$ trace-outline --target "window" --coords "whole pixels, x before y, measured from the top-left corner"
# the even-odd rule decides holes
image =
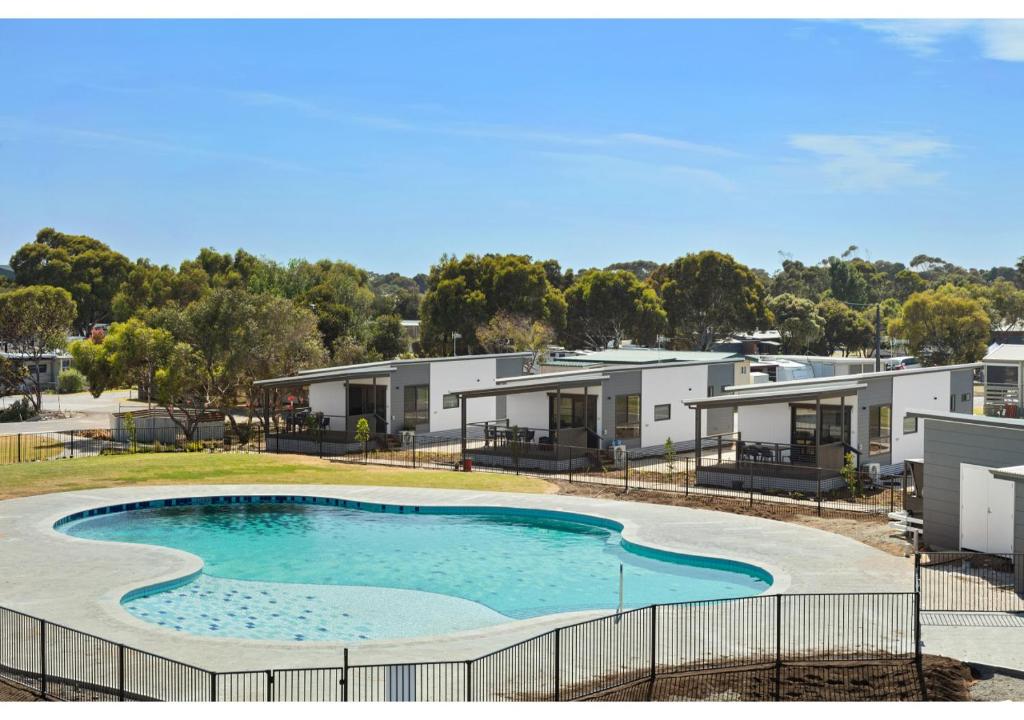
[[[950,412],[956,412],[956,395],[951,393],[950,397],[949,408]]]
[[[869,407],[869,446],[868,455],[874,455],[888,453],[891,448],[891,407],[888,403],[884,405],[874,405]]]
[[[965,393],[961,394],[961,401],[965,402],[969,402],[971,399],[971,394],[969,393]]]
[[[918,431],[918,417],[905,416],[903,420],[903,434],[912,434]]]
[[[352,416],[367,415],[378,415],[383,416],[386,412],[387,386],[381,385],[349,384],[349,392],[348,415]]]
[[[821,426],[820,441],[822,445],[826,445],[839,442],[850,444],[851,434],[851,406],[842,406],[822,405],[820,409],[821,413]],[[791,413],[791,444],[796,445],[814,446],[815,442],[815,405],[793,405]],[[844,414],[839,413],[843,410]]]
[[[671,405],[669,404],[654,405],[654,420],[657,421],[669,420],[671,417]]]
[[[596,431],[597,395],[561,395],[561,407],[556,408],[557,395],[549,393],[549,429],[553,431],[558,426],[564,429],[571,428],[586,428],[592,431]]]
[[[443,395],[442,402],[443,409],[451,409],[458,408],[460,404],[458,394],[453,393]]]
[[[403,430],[416,430],[417,425],[429,424],[429,385],[406,385],[404,391]]]
[[[640,437],[640,394],[631,394],[629,395],[618,395],[615,399],[615,433],[617,439],[631,439]]]
[[[1009,385],[1016,386],[1018,383],[1018,368],[1013,366],[985,365],[986,379],[986,383],[994,385]]]

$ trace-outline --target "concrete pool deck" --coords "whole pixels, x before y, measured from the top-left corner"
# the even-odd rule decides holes
[[[527,508],[575,513],[610,519],[623,525],[623,538],[642,545],[670,551],[735,560],[761,566],[775,577],[770,593],[910,592],[913,584],[911,560],[890,555],[840,535],[782,522],[699,509],[567,496],[383,487],[302,485],[250,485],[160,486],[93,490],[34,496],[0,502],[0,605],[137,648],[216,671],[280,667],[338,666],[342,648],[350,647],[350,662],[361,664],[470,659],[572,621],[607,615],[607,611],[557,614],[443,636],[352,643],[267,641],[204,637],[165,629],[131,616],[119,603],[129,590],[185,577],[203,567],[198,557],[170,548],[76,539],[52,529],[57,520],[81,510],[147,500],[224,495],[302,495],[395,505]]]

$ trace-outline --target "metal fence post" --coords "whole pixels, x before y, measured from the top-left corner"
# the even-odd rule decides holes
[[[657,604],[651,604],[651,637],[650,660],[650,674],[651,690],[653,694],[653,684],[656,678],[657,646]]]
[[[561,700],[560,685],[560,638],[561,628],[555,629],[554,650],[554,699],[556,702]]]
[[[781,700],[781,670],[782,662],[781,658],[782,626],[782,594],[776,594],[776,647],[775,670],[775,701]]]
[[[125,647],[123,644],[118,644],[118,699],[123,702],[126,698],[126,692]]]
[[[48,689],[47,684],[47,676],[46,649],[47,645],[46,640],[46,626],[47,624],[45,620],[40,620],[40,694],[45,697]]]
[[[210,672],[210,702],[217,702],[217,673]]]
[[[17,462],[20,463],[22,462],[22,453],[21,449],[22,443],[22,433],[18,433],[17,438]]]
[[[411,436],[412,450],[412,468],[415,469],[416,467],[416,436],[414,432]]]
[[[568,480],[571,484],[573,481],[573,463],[572,446],[569,447],[568,478]]]
[[[628,452],[623,452],[623,464],[624,486],[624,492],[628,493],[629,487],[629,459]]]
[[[70,434],[70,456],[73,460],[74,457],[75,445],[75,431],[71,429]]]
[[[266,670],[266,699],[269,703],[274,701],[274,674],[272,670]]]
[[[465,664],[466,680],[465,678],[466,692],[465,698],[467,702],[472,702],[472,661],[466,661]]]
[[[690,465],[689,458],[684,458],[684,495],[688,497],[689,483],[689,467]]]
[[[816,494],[817,508],[817,514],[820,518],[821,514],[821,472],[819,467],[816,472],[817,478],[817,490]]]
[[[343,659],[342,678],[340,682],[342,689],[342,701],[346,703],[349,699],[349,685],[348,681],[349,669],[349,665],[348,648],[343,648]]]
[[[752,506],[753,504],[754,488],[754,463],[752,462],[748,464],[750,468],[749,479],[749,505]]]

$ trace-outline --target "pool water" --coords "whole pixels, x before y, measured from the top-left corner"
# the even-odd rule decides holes
[[[615,608],[619,600],[619,567],[623,568],[624,606],[757,595],[771,585],[771,575],[744,563],[658,552],[624,543],[615,525],[600,520],[529,511],[459,508],[403,513],[288,503],[257,503],[244,505],[205,505],[132,510],[82,519],[60,526],[69,535],[87,539],[160,545],[191,552],[204,560],[203,573],[187,584],[148,594],[131,593],[123,602],[127,610],[138,617],[172,629],[206,635],[263,639],[353,641],[441,634],[558,612]]]

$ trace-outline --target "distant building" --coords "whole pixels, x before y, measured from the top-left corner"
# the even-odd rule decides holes
[[[738,333],[716,343],[713,347],[714,351],[733,352],[746,355],[756,355],[776,353],[781,349],[781,336],[778,330],[770,330],[766,331],[755,331],[751,333]]]
[[[14,280],[15,275],[13,269],[8,265],[0,265],[0,278],[2,278],[10,280]]]

